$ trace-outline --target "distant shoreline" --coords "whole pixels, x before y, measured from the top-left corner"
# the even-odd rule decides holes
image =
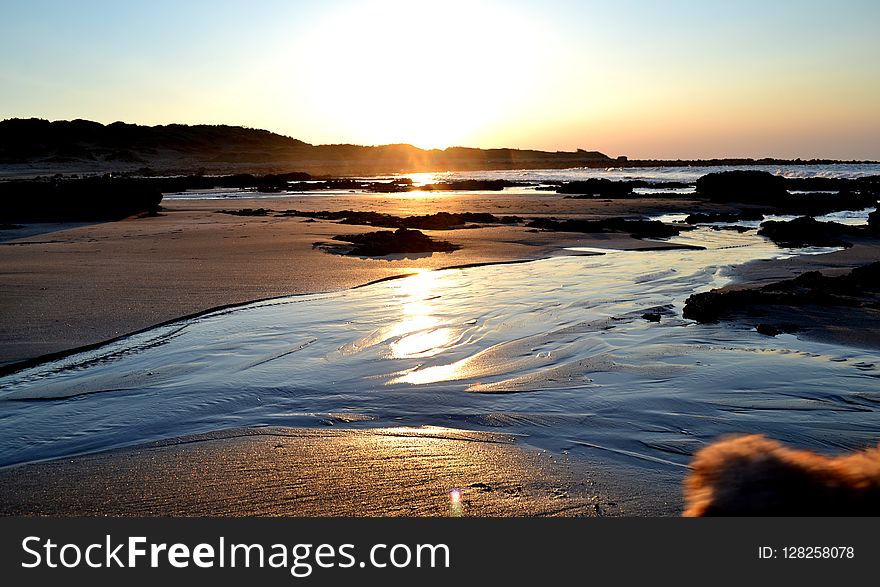
[[[623,155],[611,156],[597,150],[545,151],[535,149],[450,147],[445,149],[423,149],[407,144],[367,146],[344,144],[315,145],[264,130],[224,125],[172,125],[146,126],[118,122],[107,125],[85,120],[53,121],[32,118],[0,120],[0,180],[60,174],[102,174],[106,173],[179,174],[280,173],[294,171],[341,177],[403,173],[428,173],[432,172],[586,168],[695,167],[753,165],[802,165],[877,164],[876,160],[803,159],[732,157],[704,159],[631,159]]]
[[[109,173],[127,175],[135,177],[160,175],[185,176],[197,173],[212,176],[239,174],[278,174],[302,172],[323,178],[348,178],[423,173],[514,171],[581,169],[633,169],[657,167],[685,168],[690,167],[791,166],[850,165],[880,165],[880,161],[871,160],[795,159],[730,159],[667,160],[632,160],[620,161],[615,159],[576,162],[568,161],[524,161],[507,165],[500,163],[472,164],[442,167],[404,166],[388,166],[381,164],[323,161],[293,162],[287,164],[273,163],[194,162],[186,165],[164,164],[141,166],[128,164],[101,162],[4,162],[0,159],[0,182],[60,175],[100,176]]]

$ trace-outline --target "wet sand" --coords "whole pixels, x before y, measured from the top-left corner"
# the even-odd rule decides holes
[[[354,195],[243,200],[165,200],[161,216],[95,224],[31,225],[1,232],[0,362],[9,363],[92,344],[211,308],[276,296],[343,289],[424,269],[542,258],[567,252],[564,247],[651,248],[658,244],[619,234],[583,234],[539,232],[520,227],[501,226],[425,233],[463,246],[453,253],[377,259],[332,255],[313,248],[313,242],[329,240],[335,234],[373,231],[375,227],[304,221],[300,218],[244,217],[216,213],[222,209],[375,210],[397,215],[426,214],[441,211],[593,218],[667,212],[682,203],[632,200],[602,201],[568,200],[554,194],[533,194],[531,198],[479,193],[429,195],[417,197]],[[536,515],[676,515],[681,509],[677,480],[667,479],[663,493],[640,477],[625,478],[618,467],[568,460],[514,444],[512,438],[460,431],[408,434],[398,430],[253,429],[218,433],[0,470],[0,513],[7,515],[282,515],[289,516],[440,515],[515,516]],[[463,489],[461,508],[452,505],[447,492],[455,486]]]
[[[676,480],[665,478],[651,480],[594,463],[577,462],[518,445],[510,436],[439,428],[356,430],[333,430],[282,428],[254,428],[225,431],[79,457],[0,470],[0,515],[113,516],[632,516],[678,515],[682,507]],[[460,489],[460,501],[454,501],[449,491]]]
[[[595,218],[706,209],[689,201],[623,200],[566,200],[554,194],[538,194],[528,198],[479,193],[433,195],[425,197],[351,195],[244,200],[166,200],[162,216],[72,227],[55,226],[48,232],[4,231],[0,261],[2,304],[0,308],[0,361],[7,363],[97,342],[214,307],[282,295],[342,289],[423,269],[539,258],[568,253],[564,247],[649,248],[657,244],[622,235],[551,233],[507,226],[425,233],[463,246],[453,253],[380,260],[329,255],[311,246],[336,234],[372,231],[374,227],[303,221],[299,218],[242,217],[216,213],[220,209],[259,208],[313,210],[375,210],[399,215],[465,211],[523,215]],[[441,515],[509,516],[542,515],[678,515],[682,509],[678,479],[658,475],[649,477],[616,463],[573,460],[523,446],[509,437],[461,431],[273,429],[227,431],[0,470],[0,514],[138,516],[274,515],[293,516]],[[744,266],[736,272],[737,286],[789,278],[805,270],[831,267],[836,272],[880,257],[876,244],[863,243],[836,254]],[[464,488],[461,509],[450,504],[449,489]]]
[[[301,218],[249,217],[220,214],[217,210],[267,207],[276,210],[372,210],[401,215],[470,211],[530,216],[547,215],[592,218],[659,213],[681,208],[681,200],[575,200],[544,192],[533,192],[527,198],[509,193],[475,193],[467,194],[387,195],[351,194],[264,199],[164,200],[162,215],[105,223],[70,225],[29,225],[0,233],[0,366],[98,343],[208,309],[278,296],[339,290],[420,270],[538,258],[567,253],[564,247],[649,248],[658,243],[633,239],[623,234],[583,234],[538,232],[522,227],[501,226],[447,231],[425,231],[432,237],[461,245],[456,252],[369,259],[334,255],[312,248],[314,242],[331,240],[333,235],[375,231],[375,227],[336,224],[328,221],[306,222]]]

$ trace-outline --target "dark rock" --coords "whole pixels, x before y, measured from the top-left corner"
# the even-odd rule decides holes
[[[0,219],[18,219],[25,222],[82,220],[111,220],[142,213],[153,214],[158,212],[163,193],[184,191],[197,189],[230,188],[242,189],[251,188],[267,192],[276,192],[286,189],[289,181],[309,179],[309,174],[295,172],[260,176],[245,174],[210,177],[199,175],[171,177],[140,177],[107,175],[102,177],[65,177],[57,176],[50,179],[21,180],[0,182],[0,198],[4,203],[0,210]]]
[[[814,216],[842,210],[860,210],[875,204],[880,193],[880,182],[876,182],[871,178],[819,181],[825,178],[810,178],[810,183],[798,184],[796,180],[788,179],[762,171],[748,171],[737,170],[707,174],[696,181],[696,191],[698,195],[716,202],[737,202],[770,207],[774,212],[782,214],[801,214]],[[787,189],[799,189],[808,186],[832,186],[839,189],[837,193],[818,193],[807,195],[790,194]]]
[[[383,256],[398,253],[415,253],[444,252],[448,253],[456,250],[461,247],[445,241],[436,241],[417,230],[411,230],[404,228],[400,228],[394,231],[381,231],[359,234],[333,236],[334,240],[346,242],[353,244],[345,254],[361,256]],[[332,252],[341,252],[339,249]]]
[[[645,312],[641,317],[646,320],[652,322],[661,322],[661,314],[658,312]]]
[[[599,196],[603,197],[616,196],[623,196],[630,195],[635,187],[644,187],[650,184],[643,181],[614,181],[603,178],[590,178],[586,180],[569,182],[558,187],[555,192],[562,194],[574,194],[586,196]]]
[[[488,191],[499,191],[509,187],[515,187],[529,185],[525,183],[499,179],[495,180],[458,180],[424,185],[414,189],[422,191],[449,191],[466,190],[471,191],[475,190]]]
[[[429,215],[413,216],[401,219],[401,223],[404,227],[427,230],[442,230],[463,227],[469,223],[504,224],[511,224],[521,222],[521,218],[513,216],[498,217],[488,213],[474,213],[470,212],[458,213],[439,212]]]
[[[683,312],[683,317],[702,323],[716,322],[723,317],[727,316],[735,310],[758,304],[765,300],[762,296],[760,291],[751,289],[735,290],[724,292],[716,290],[691,295],[687,298]]]
[[[785,199],[772,203],[776,212],[782,214],[797,214],[813,216],[822,215],[841,210],[861,210],[876,205],[878,194],[869,192],[856,193],[845,191],[837,193],[817,193],[805,195],[789,195]]]
[[[701,322],[714,322],[733,314],[754,308],[777,305],[792,307],[808,305],[861,307],[874,308],[878,303],[877,297],[880,292],[880,261],[853,269],[850,273],[830,278],[817,271],[807,272],[793,279],[781,281],[757,288],[724,291],[716,290],[692,295],[686,300],[683,317]],[[793,331],[792,327],[786,327],[785,331]]]
[[[816,192],[852,192],[880,194],[880,176],[870,176],[858,178],[835,178],[821,177],[799,178],[785,178],[786,189],[790,190]]]
[[[737,225],[725,226],[715,226],[711,226],[712,230],[719,231],[725,230],[726,231],[734,231],[740,233],[748,232],[748,231],[753,229],[746,227]]]
[[[739,218],[738,214],[734,213],[695,213],[687,216],[685,222],[689,224],[714,223],[717,222],[736,222]]]
[[[842,237],[861,235],[865,231],[859,227],[855,227],[833,222],[822,222],[810,217],[800,217],[790,221],[768,221],[761,224],[758,234],[768,238],[778,245],[789,247],[820,246],[851,246],[851,244]]]
[[[351,190],[364,189],[368,190],[375,184],[358,180],[346,179],[331,179],[320,181],[300,181],[293,183],[288,183],[285,188],[289,191],[295,191],[299,192],[304,191],[339,190]]]
[[[122,178],[115,178],[109,176],[80,179],[61,179],[0,182],[0,222],[38,222],[115,220],[131,216],[158,213],[163,195],[151,181]]]
[[[440,212],[428,215],[401,217],[372,211],[362,212],[347,210],[332,212],[328,211],[308,212],[293,210],[287,210],[280,215],[285,216],[295,216],[326,220],[335,220],[345,224],[376,226],[390,228],[407,228],[423,230],[444,230],[464,228],[471,223],[502,224],[515,224],[521,222],[522,218],[514,216],[503,216],[499,217],[488,213],[456,213]]]
[[[644,180],[611,180],[604,178],[588,178],[590,179],[568,182],[557,182],[536,188],[544,191],[555,191],[561,194],[572,194],[565,197],[577,199],[605,198],[609,197],[614,198],[645,197],[634,194],[633,190],[637,188],[670,189],[686,188],[692,185],[685,182],[671,181],[651,182]],[[683,194],[672,193],[654,193],[650,197],[681,197]]]
[[[657,181],[653,182],[648,182],[648,185],[638,187],[647,187],[657,189],[679,189],[693,187],[694,185],[693,183],[677,181]]]
[[[756,331],[763,335],[774,337],[782,333],[782,331],[774,326],[765,323],[757,324]]]
[[[880,235],[880,208],[868,214],[868,230],[871,234],[876,235]]]
[[[728,202],[732,201],[743,202],[764,203],[786,197],[788,193],[785,186],[784,178],[762,171],[751,171],[735,170],[708,174],[699,178],[696,183],[696,192],[700,195],[708,198],[713,201]]]
[[[249,208],[234,210],[219,210],[218,213],[228,214],[232,215],[241,216],[266,216],[274,211],[264,208],[259,208],[255,209]]]
[[[397,193],[411,191],[412,189],[412,181],[408,178],[403,178],[400,180],[389,182],[372,182],[365,190],[376,193]]]
[[[764,220],[764,214],[756,210],[743,210],[739,212],[723,213],[715,212],[690,214],[685,220],[686,223],[691,224],[719,223],[730,223],[742,221]]]
[[[527,227],[553,231],[591,233],[614,232],[628,233],[635,238],[663,238],[678,235],[681,231],[676,227],[665,224],[659,221],[639,220],[620,218],[613,218],[598,220],[562,220],[538,218],[528,222]]]

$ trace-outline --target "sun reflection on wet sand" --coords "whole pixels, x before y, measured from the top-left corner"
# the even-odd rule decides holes
[[[402,375],[393,379],[388,382],[389,385],[404,383],[419,385],[464,379],[470,376],[466,368],[471,361],[472,357],[467,358],[447,365],[439,365],[407,371]]]
[[[390,328],[386,339],[398,336],[402,337],[390,344],[391,358],[431,357],[442,353],[461,338],[463,331],[445,326],[437,316],[439,312],[439,302],[442,298],[438,291],[438,273],[429,271],[425,271],[410,279],[401,280],[399,292],[405,295],[402,307],[403,319]],[[405,383],[421,384],[456,379],[461,365],[470,358],[448,365],[441,365],[423,369],[409,370],[404,375],[391,380],[388,384]]]
[[[399,281],[399,291],[404,297],[401,309],[403,315],[401,320],[389,328],[385,340],[397,338],[390,346],[391,358],[429,357],[438,354],[455,342],[461,334],[454,329],[443,326],[441,320],[435,315],[438,311],[435,301],[441,297],[435,294],[437,276],[436,272],[424,271],[412,278]]]
[[[582,471],[547,457],[545,453],[519,448],[506,435],[438,427],[412,427],[369,430],[315,429],[266,427],[228,430],[171,441],[0,471],[0,513],[90,516],[451,516],[517,516],[596,515],[597,504],[621,503],[620,493],[583,484]],[[642,499],[646,503],[624,511],[629,514],[673,514],[675,506]]]
[[[0,463],[14,464],[177,434],[210,431],[230,424],[317,426],[328,422],[359,426],[451,424],[529,434],[536,445],[555,450],[575,442],[659,462],[682,462],[700,439],[732,430],[746,413],[783,440],[799,440],[808,425],[818,448],[836,441],[842,424],[852,428],[847,439],[866,437],[877,429],[876,413],[868,409],[876,384],[876,353],[839,350],[787,336],[770,339],[752,331],[692,323],[681,318],[681,306],[691,293],[727,283],[726,266],[800,252],[781,249],[751,233],[698,229],[671,241],[704,247],[661,251],[609,251],[602,257],[561,257],[513,266],[490,266],[422,273],[347,292],[266,301],[177,323],[3,378],[5,436]],[[446,511],[451,483],[433,495]],[[464,500],[469,511],[476,492],[465,487]],[[814,414],[835,412],[834,422],[824,422]],[[644,318],[647,311],[661,315],[660,323]],[[777,393],[762,392],[771,381]],[[57,401],[77,395],[76,402]],[[785,408],[785,420],[775,418]]]
[[[400,312],[403,316],[391,325],[382,327],[340,348],[343,354],[356,353],[377,345],[390,341],[390,358],[407,358],[433,355],[449,345],[457,338],[457,333],[451,328],[438,328],[440,321],[435,315],[438,311],[433,301],[439,298],[434,292],[437,273],[423,270],[408,278],[399,280],[394,285],[394,299],[400,299]]]

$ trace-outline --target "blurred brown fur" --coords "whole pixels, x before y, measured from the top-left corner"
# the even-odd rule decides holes
[[[685,481],[685,516],[880,516],[880,446],[836,457],[827,457],[810,451],[790,449],[761,435],[750,435],[724,439],[703,449],[696,454],[691,466],[692,470]]]

